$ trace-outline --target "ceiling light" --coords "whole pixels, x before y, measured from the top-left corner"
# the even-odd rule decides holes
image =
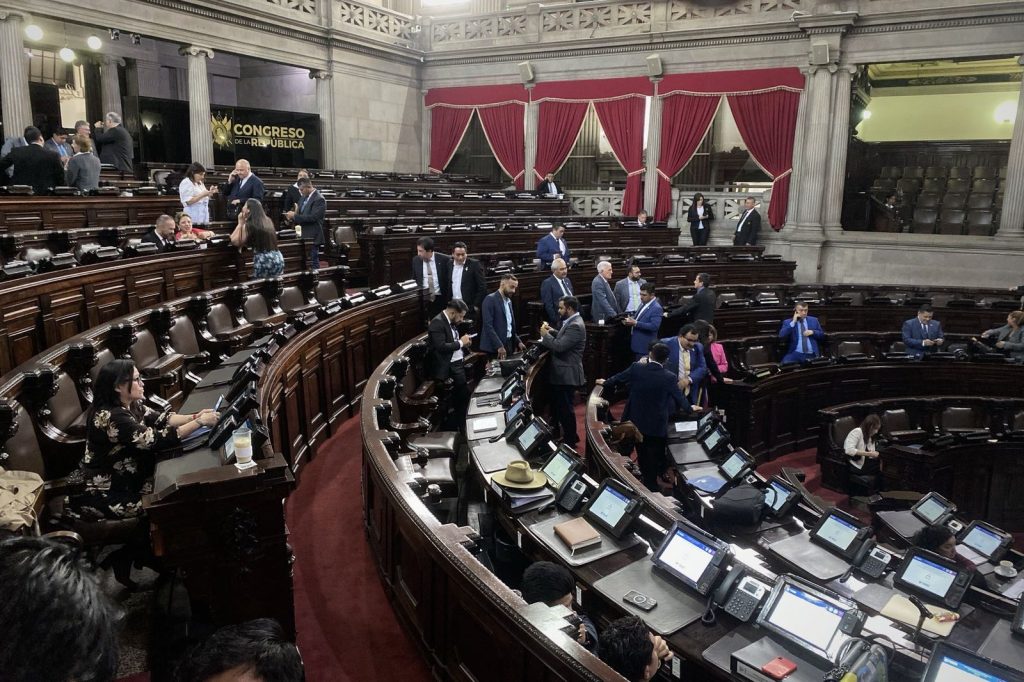
[[[74,51],[68,47],[64,46],[59,52],[59,55],[62,60],[69,63],[74,61],[75,57]]]
[[[861,120],[867,120],[871,118],[872,114],[871,110],[865,109],[861,112]]]
[[[92,35],[87,38],[86,42],[89,48],[93,50],[99,50],[102,46],[102,42],[100,38],[96,35]]]
[[[994,116],[997,123],[1005,123],[1012,124],[1015,120],[1017,112],[1017,103],[1011,100],[1007,100],[998,105],[995,109]]]
[[[33,41],[40,41],[43,37],[43,31],[38,25],[30,24],[25,27],[25,33],[28,38]]]

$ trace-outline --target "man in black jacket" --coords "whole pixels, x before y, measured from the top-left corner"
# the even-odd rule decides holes
[[[449,275],[442,289],[442,297],[446,300],[459,299],[465,302],[469,309],[467,315],[471,320],[479,321],[480,308],[483,299],[486,294],[486,282],[483,268],[479,261],[469,258],[466,244],[460,241],[453,244]]]
[[[13,165],[14,169],[10,184],[19,185],[31,185],[35,194],[40,195],[49,193],[51,187],[64,185],[64,169],[58,154],[44,148],[44,142],[40,129],[30,126],[25,131],[26,146],[15,148],[0,161],[0,175]]]
[[[296,235],[305,243],[311,244],[307,264],[307,270],[318,271],[319,267],[319,247],[325,242],[323,229],[326,211],[326,200],[313,185],[309,177],[298,179],[297,185],[301,196],[300,202],[296,209],[287,212],[284,217],[296,225]]]
[[[716,293],[710,288],[711,280],[710,274],[702,272],[697,274],[694,281],[695,292],[691,300],[682,306],[671,311],[665,316],[672,322],[693,322],[701,320],[709,323],[713,323],[716,304]]]
[[[417,240],[417,255],[412,258],[411,269],[413,277],[419,286],[427,288],[426,296],[428,300],[428,314],[433,316],[442,311],[447,300],[450,278],[451,260],[448,256],[435,251],[433,239],[429,237],[422,237]]]
[[[114,165],[118,170],[128,173],[133,173],[132,161],[134,155],[132,137],[122,125],[121,116],[115,112],[108,112],[105,116],[103,121],[96,123],[93,138],[100,148],[99,156],[101,163]]]
[[[143,235],[140,241],[154,243],[160,252],[169,250],[174,240],[175,226],[174,219],[170,216],[165,214],[158,217],[153,228]]]
[[[442,423],[442,428],[449,430],[459,430],[463,428],[469,401],[469,394],[463,361],[464,354],[471,344],[471,339],[468,335],[459,333],[458,324],[463,321],[468,310],[466,303],[458,299],[453,299],[448,302],[446,308],[429,321],[428,330],[429,354],[431,376],[436,380],[443,382],[450,378],[453,382],[450,394],[449,411]]]
[[[761,224],[761,215],[755,210],[756,200],[754,197],[746,197],[744,204],[744,211],[740,216],[734,236],[734,245],[738,246],[747,245],[756,245]]]
[[[220,186],[227,203],[226,208],[229,219],[235,219],[247,199],[254,198],[262,202],[265,192],[264,184],[252,171],[249,162],[245,159],[240,159],[236,161],[234,169],[229,175],[227,184]]]

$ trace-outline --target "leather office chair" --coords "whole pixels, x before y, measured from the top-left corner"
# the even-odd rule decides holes
[[[922,184],[922,193],[926,192],[935,193],[942,193],[945,189],[946,181],[944,177],[941,178],[937,177],[929,177],[924,180]]]
[[[915,206],[916,209],[937,209],[940,204],[940,197],[941,189],[931,189],[927,188],[919,194]]]
[[[970,210],[967,214],[966,233],[969,235],[989,236],[993,234],[994,226],[994,213],[990,210]]]
[[[970,168],[960,167],[950,167],[948,170],[948,177],[951,179],[957,178],[958,179],[970,179],[972,174]]]
[[[247,295],[243,304],[245,319],[250,322],[258,333],[264,333],[285,321],[287,314],[282,311],[272,311],[263,293],[257,292]]]
[[[939,234],[958,235],[963,233],[963,225],[966,217],[965,211],[959,208],[948,208],[944,205],[940,218],[937,225],[937,231]]]
[[[949,193],[961,193],[965,194],[969,192],[970,188],[970,180],[966,178],[951,178],[947,181],[946,190]]]
[[[958,433],[965,433],[988,430],[988,417],[972,407],[956,406],[946,406],[940,414],[940,427],[943,432]]]
[[[168,401],[182,392],[181,373],[184,363],[184,356],[179,353],[161,354],[155,339],[149,329],[142,329],[135,332],[135,342],[131,345],[129,352],[145,382],[146,393],[155,393]]]
[[[937,219],[937,210],[933,208],[919,208],[914,210],[913,219],[910,228],[910,233],[926,234],[930,234],[934,233]]]
[[[948,171],[946,167],[936,166],[930,166],[925,169],[924,177],[927,179],[944,179],[948,176]]]
[[[923,179],[924,175],[924,168],[919,166],[907,166],[903,168],[902,175],[903,178],[910,178]]]
[[[995,179],[998,175],[996,167],[982,166],[976,166],[973,170],[972,176],[975,180],[980,179]]]
[[[912,421],[911,416],[905,408],[895,408],[884,411],[881,416],[882,425],[881,432],[888,440],[896,442],[910,442],[923,439],[928,433]]]
[[[775,356],[774,349],[765,345],[759,344],[748,346],[745,351],[742,360],[744,367],[751,369],[761,367],[778,365]]]

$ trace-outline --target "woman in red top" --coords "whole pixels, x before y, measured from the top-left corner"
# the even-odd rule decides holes
[[[215,236],[213,232],[193,227],[191,218],[187,213],[181,212],[176,215],[176,229],[175,240],[192,239],[200,241],[209,239]]]

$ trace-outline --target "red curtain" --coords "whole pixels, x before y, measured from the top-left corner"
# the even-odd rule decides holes
[[[777,231],[784,225],[788,209],[789,191],[796,122],[800,93],[786,90],[747,95],[728,95],[728,101],[739,131],[753,159],[773,180],[771,200],[768,217],[770,225]]]
[[[654,216],[657,221],[665,221],[671,212],[671,178],[689,162],[706,134],[712,122],[720,102],[720,96],[700,96],[675,94],[663,98],[660,154],[657,169],[657,198]]]
[[[436,106],[431,109],[431,135],[430,158],[428,170],[435,173],[441,173],[451,160],[467,129],[474,110],[473,108],[456,108],[441,106]]]
[[[523,189],[525,176],[524,171],[525,161],[524,142],[525,138],[524,123],[525,106],[517,103],[510,103],[499,106],[489,107],[481,107],[477,110],[487,141],[499,164],[507,175],[511,177],[518,189]]]
[[[594,105],[599,121],[617,159],[627,173],[627,182],[622,201],[622,215],[635,216],[643,206],[643,193],[642,174],[644,170],[643,159],[643,139],[645,104],[645,97],[629,97],[607,101],[595,101]]]
[[[539,103],[539,116],[537,136],[537,148],[535,166],[533,170],[538,180],[542,180],[547,173],[554,173],[564,164],[576,141],[590,102],[566,102],[549,100]]]

